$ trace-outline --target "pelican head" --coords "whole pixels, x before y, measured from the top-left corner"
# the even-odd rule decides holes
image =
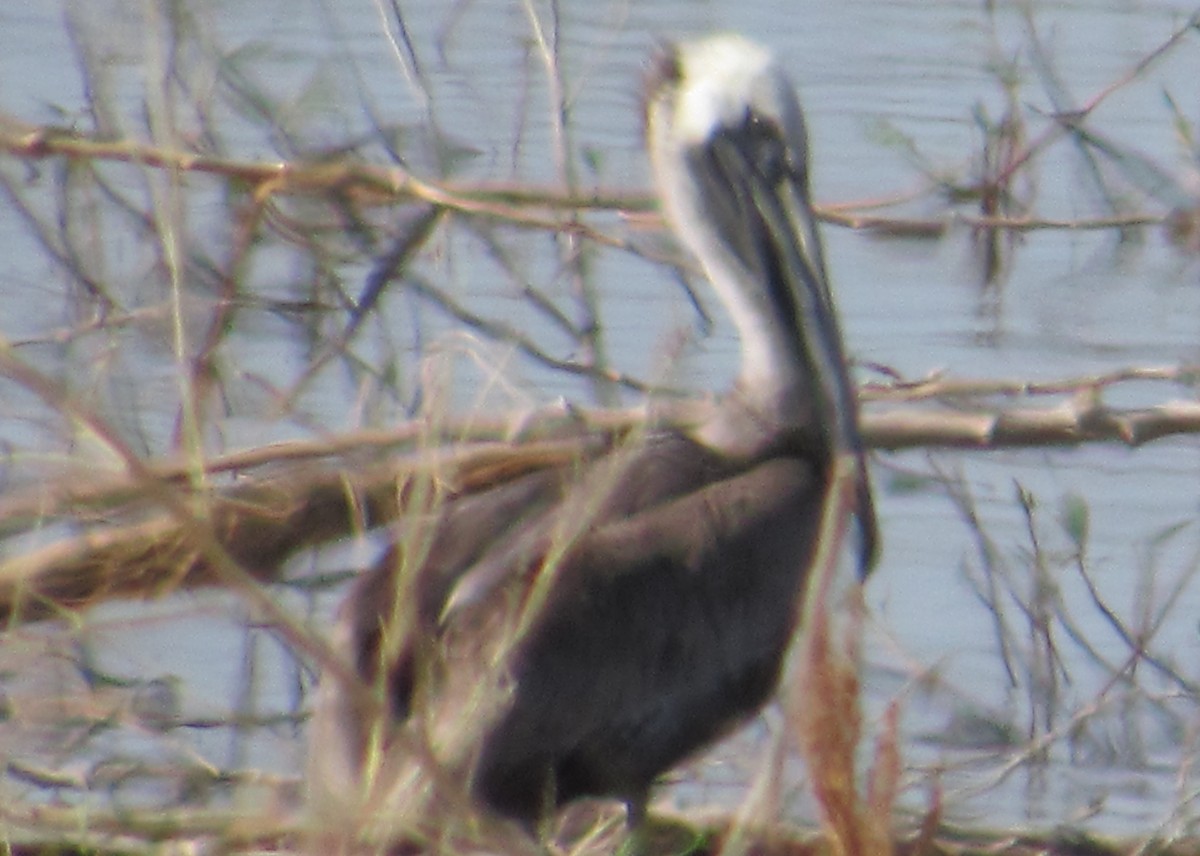
[[[730,451],[766,446],[790,435],[804,434],[822,456],[852,454],[860,460],[859,516],[863,537],[864,569],[874,560],[875,526],[862,458],[855,393],[850,380],[809,191],[807,137],[803,115],[791,83],[768,49],[737,35],[718,35],[664,48],[650,74],[645,98],[647,147],[664,214],[680,241],[697,257],[739,331],[742,350],[741,369],[730,408],[700,430],[698,437],[711,445]],[[747,440],[747,413],[761,435]]]

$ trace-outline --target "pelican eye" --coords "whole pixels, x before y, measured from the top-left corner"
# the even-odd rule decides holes
[[[778,126],[774,121],[752,111],[748,111],[740,135],[747,145],[748,160],[755,172],[768,182],[770,186],[775,186],[784,180],[790,172],[787,150]]]

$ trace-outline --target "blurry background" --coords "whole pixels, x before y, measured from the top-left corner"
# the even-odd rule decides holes
[[[953,378],[1053,381],[1138,367],[1200,365],[1200,268],[1158,221],[1195,203],[1200,32],[1168,42],[1196,10],[1181,2],[691,2],[219,3],[12,3],[0,11],[0,113],[24,122],[255,162],[361,159],[435,180],[513,184],[647,202],[650,184],[640,139],[640,79],[655,42],[731,28],[771,46],[795,79],[808,114],[816,202],[909,222],[950,224],[933,235],[906,237],[825,225],[828,263],[858,379],[883,383],[943,372]],[[555,400],[632,405],[646,385],[719,389],[729,378],[737,345],[716,307],[696,304],[673,271],[655,261],[670,245],[649,219],[594,209],[584,220],[634,251],[482,218],[450,217],[359,318],[377,259],[415,230],[420,205],[366,208],[298,195],[275,201],[248,227],[246,185],[118,162],[0,157],[0,332],[18,357],[54,377],[148,458],[201,446],[208,454],[397,423],[435,399],[462,413],[519,410]],[[939,789],[947,819],[969,825],[1086,828],[1137,835],[1192,830],[1198,719],[1200,444],[1190,437],[1128,447],[877,453],[873,471],[884,530],[884,558],[868,589],[867,708],[873,724],[887,703],[900,699],[907,807],[922,813]],[[5,801],[131,804],[268,800],[298,772],[311,673],[231,594],[188,594],[154,604],[114,604],[58,624],[11,628],[0,647]],[[102,442],[16,384],[0,380],[0,488],[16,492],[54,476],[119,466]],[[735,805],[754,767],[761,727],[700,763],[675,798]],[[297,561],[296,578],[361,566],[377,547],[368,537]],[[1123,383],[1106,395],[1111,405],[1144,406],[1196,395],[1187,383]],[[280,587],[279,599],[321,629],[340,588]],[[956,214],[1058,220],[1060,228],[985,232],[953,220]],[[61,524],[5,528],[10,557],[73,530]],[[1053,120],[1114,87],[1075,136]],[[1145,216],[1149,227],[1068,229],[1104,218]]]

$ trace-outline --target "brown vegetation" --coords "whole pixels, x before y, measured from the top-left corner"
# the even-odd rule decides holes
[[[339,669],[313,625],[279,602],[290,562],[326,544],[352,539],[404,516],[413,480],[436,480],[450,496],[464,495],[536,468],[573,466],[646,423],[687,422],[701,408],[668,381],[619,371],[608,361],[589,266],[598,250],[621,252],[686,280],[690,267],[663,241],[648,193],[588,187],[571,168],[557,46],[534,41],[559,98],[553,120],[561,181],[554,188],[424,177],[382,132],[329,156],[288,140],[273,159],[242,157],[217,145],[222,130],[187,81],[214,72],[247,103],[270,103],[214,57],[149,75],[190,108],[176,114],[149,97],[148,116],[113,128],[99,119],[113,112],[84,45],[78,46],[89,99],[71,127],[0,114],[0,191],[46,265],[65,285],[48,301],[68,308],[0,347],[7,420],[35,430],[4,457],[10,467],[0,499],[0,610],[11,651],[44,620],[81,628],[96,605],[212,587],[228,590],[305,661]],[[822,835],[778,822],[779,786],[768,770],[754,800],[733,817],[660,821],[647,843],[655,852],[935,856],[1188,854],[1198,849],[1191,838],[1114,843],[1074,834],[1042,837],[950,829],[935,795],[913,831],[901,834],[891,812],[905,784],[894,709],[881,728],[863,788],[857,640],[863,617],[824,593],[793,658],[806,686],[828,705],[786,704],[789,740],[803,749],[828,823]],[[1116,443],[1132,446],[1200,431],[1196,365],[1174,365],[1044,382],[902,377],[883,366],[863,389],[865,441],[875,449],[938,448],[971,449]],[[920,196],[943,200],[936,218],[877,213],[913,195],[823,209],[826,221],[881,235],[933,241],[967,228],[981,251],[981,279],[1001,281],[1016,235],[1040,229],[1133,229],[1166,225],[1182,248],[1194,240],[1194,207],[1170,204],[1168,211],[1114,210],[1073,221],[1039,217],[1023,207],[1019,185],[1041,153],[1064,139],[1130,176],[1144,174],[1133,152],[1116,150],[1088,124],[1100,103],[1180,46],[1199,21],[1195,15],[1128,72],[1080,106],[1064,104],[1040,134],[1029,133],[1019,99],[989,130],[973,174],[951,181],[928,170]],[[104,788],[85,776],[9,763],[5,775],[29,783],[37,799],[4,801],[0,833],[11,853],[127,853],[195,846],[228,852],[291,852],[317,841],[283,807],[295,784],[261,776],[273,798],[258,812],[181,806],[174,811],[92,807],[86,799]],[[417,296],[477,341],[504,344],[530,366],[585,382],[599,405],[611,405],[618,389],[645,395],[652,404],[631,409],[526,406],[520,394],[497,396],[511,406],[453,417],[437,383],[423,383],[424,352],[398,372],[397,346],[384,335],[364,346],[371,323],[390,329],[383,305],[399,291]],[[1024,598],[1002,568],[969,494],[940,472],[980,555],[980,585],[1006,659],[1014,633],[1005,610],[1027,618],[1050,675],[1057,669],[1053,627],[1072,629],[1066,614]],[[476,240],[527,308],[568,343],[552,346],[505,316],[487,313],[421,271],[454,240]],[[97,387],[120,373],[127,335],[169,367],[179,384],[152,405],[171,429],[153,433]],[[307,362],[284,383],[275,383],[229,343],[255,312],[284,325]],[[143,733],[151,728],[129,712],[138,687],[105,684],[81,654],[70,691],[97,704],[61,715],[91,734],[130,718]],[[1164,675],[1180,693],[1196,689],[1150,651],[1156,626],[1127,627],[1097,593],[1096,602],[1127,647],[1129,661],[1111,666],[1114,685],[1136,680],[1137,663]],[[507,239],[552,236],[551,262],[570,285],[566,310],[542,293]],[[621,832],[602,808],[598,816],[564,823],[565,852],[612,850]],[[225,439],[225,418],[249,397],[253,416],[301,428],[247,447]],[[303,396],[313,385],[339,372],[348,378],[347,421],[306,416]],[[286,257],[302,287],[257,292],[254,268],[270,251]],[[237,779],[204,763],[175,768],[181,794]],[[201,215],[170,194],[218,197],[215,237],[190,224]],[[1030,755],[1092,714],[1082,710],[1067,726],[1050,716],[1030,734]],[[1156,390],[1157,404],[1136,408],[1108,406],[1105,398],[1132,385]],[[168,39],[195,48],[211,34],[181,17]],[[1036,503],[1022,495],[1036,561],[1050,561],[1038,542]],[[1089,582],[1083,532],[1067,564]],[[146,254],[124,267],[111,246],[124,241]],[[274,114],[261,117],[266,139],[286,139]],[[827,543],[834,552],[842,523],[834,514]],[[503,367],[487,366],[486,382],[498,386]],[[459,842],[480,843],[449,822]]]

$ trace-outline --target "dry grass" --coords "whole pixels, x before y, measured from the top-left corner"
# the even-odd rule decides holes
[[[431,115],[414,134],[436,151],[438,168],[409,167],[418,148],[365,114],[330,148],[318,128],[288,124],[318,109],[273,97],[246,54],[220,46],[214,22],[178,3],[150,4],[143,41],[114,46],[101,21],[76,10],[67,16],[85,99],[61,118],[0,116],[0,194],[35,266],[15,275],[13,305],[47,308],[0,345],[5,477],[1,508],[0,614],[3,618],[0,831],[11,853],[130,853],[192,848],[230,852],[319,850],[346,843],[295,819],[296,779],[256,754],[256,740],[299,744],[314,666],[357,681],[327,647],[328,592],[358,566],[371,531],[437,499],[444,502],[536,468],[564,467],[606,448],[655,421],[688,420],[673,342],[654,369],[633,371],[610,361],[597,271],[615,256],[671,285],[694,274],[661,237],[648,193],[584,177],[568,108],[578,82],[565,78],[558,20],[540,6],[525,4],[536,81],[550,101],[531,112],[550,130],[554,185],[483,181],[455,173],[452,140],[442,138]],[[712,821],[664,813],[646,834],[649,852],[863,855],[1194,852],[1195,842],[1169,833],[1138,843],[950,831],[939,796],[925,798],[913,830],[898,833],[893,807],[937,776],[912,783],[895,705],[876,723],[859,711],[861,615],[829,586],[844,528],[844,508],[832,501],[821,574],[784,702],[787,725],[744,805]],[[1018,749],[998,774],[1044,761],[1052,749],[1100,744],[1131,698],[1183,729],[1197,686],[1155,638],[1177,613],[1195,567],[1148,567],[1142,611],[1133,617],[1107,600],[1089,562],[1085,500],[1067,502],[1056,529],[1028,490],[1014,492],[1026,528],[1018,559],[996,541],[966,484],[930,465],[977,549],[969,566],[999,658],[1024,697]],[[1071,222],[1037,216],[1030,203],[1037,159],[1055,145],[1074,145],[1109,198],[1153,200],[1152,179],[1186,197],[1182,178],[1149,173],[1142,159],[1098,133],[1091,118],[1101,103],[1186,43],[1196,16],[1112,83],[1079,104],[1060,102],[1052,54],[1029,21],[1036,80],[1055,97],[1056,117],[1031,117],[1013,76],[997,73],[1007,109],[998,119],[978,114],[979,147],[958,176],[922,163],[918,147],[903,139],[923,177],[921,192],[884,202],[939,199],[936,217],[908,217],[876,202],[826,207],[828,221],[928,241],[965,222],[974,230],[981,280],[1000,290],[1022,234],[1037,229],[1130,229],[1167,224],[1182,247],[1194,240],[1194,210],[1169,201],[1172,213],[1114,207]],[[883,366],[865,394],[867,440],[878,448],[1130,444],[1200,431],[1195,366],[1165,366],[1042,384],[902,377]],[[219,608],[243,646],[232,699],[177,687],[172,674],[106,668],[92,638],[131,623],[160,640],[188,617]],[[451,783],[407,851],[537,851],[540,845],[477,816]],[[547,835],[562,853],[611,853],[624,839],[619,812],[604,804],[568,812]],[[783,771],[795,746],[807,760],[824,825],[820,834],[785,822]],[[100,56],[114,48],[135,52],[150,84],[128,110]],[[1065,689],[1064,645],[1108,674],[1108,683],[1083,703]],[[102,612],[111,599],[163,598],[210,586],[233,594],[211,600],[176,597],[165,615]],[[1150,382],[1167,391],[1155,407],[1113,408],[1103,398],[1116,387]],[[1079,609],[1101,615],[1125,648],[1116,660],[1081,629]],[[542,407],[532,389],[559,382],[598,408]],[[1064,573],[1080,581],[1088,602],[1071,610],[1053,592]],[[276,652],[285,687],[263,700],[265,648]],[[460,290],[466,272],[497,286],[480,301]],[[605,409],[620,393],[652,396],[650,408]],[[378,688],[358,687],[365,706],[378,705]],[[328,544],[362,548],[343,561]],[[185,715],[198,696],[206,715]]]

